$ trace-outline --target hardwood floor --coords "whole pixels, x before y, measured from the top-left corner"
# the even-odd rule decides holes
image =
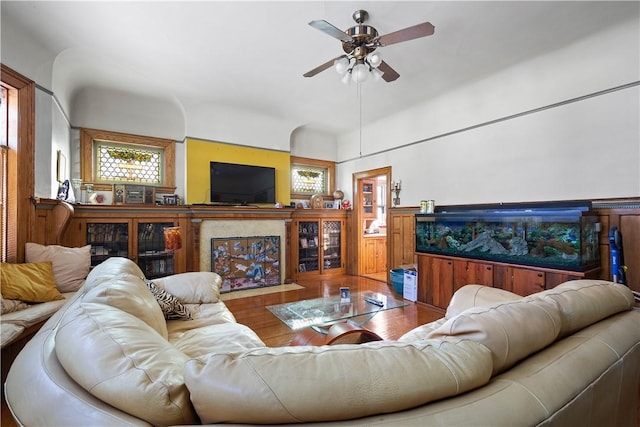
[[[288,345],[297,332],[293,331],[264,307],[271,305],[338,294],[340,287],[349,287],[352,292],[372,291],[394,296],[398,298],[391,285],[384,282],[363,277],[351,276],[339,276],[325,279],[316,278],[297,281],[304,288],[302,289],[226,301],[225,303],[235,316],[237,321],[246,325],[255,331],[267,346],[284,346]],[[381,312],[375,315],[365,326],[385,339],[396,339],[406,332],[419,325],[439,319],[444,315],[444,311],[435,307],[409,302],[408,306]],[[17,426],[2,398],[1,419],[1,427],[13,427]]]
[[[304,289],[294,290],[227,301],[226,305],[232,312],[238,322],[247,325],[257,333],[267,346],[283,346],[288,345],[296,333],[267,310],[266,306],[306,299],[318,298],[327,295],[338,295],[340,287],[349,287],[352,292],[374,291],[400,298],[393,292],[393,287],[385,282],[357,276],[340,276],[323,279],[317,278],[297,281]],[[381,312],[375,315],[365,326],[385,339],[396,339],[406,332],[419,325],[439,319],[444,315],[444,311],[435,307],[409,302],[408,306]]]

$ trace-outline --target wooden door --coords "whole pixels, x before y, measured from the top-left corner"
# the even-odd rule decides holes
[[[454,285],[453,292],[468,284],[478,284],[486,286],[493,286],[493,265],[465,260],[457,259],[453,260],[454,270]]]
[[[371,274],[376,272],[377,265],[376,258],[376,240],[372,238],[364,238],[364,259],[365,257],[364,266],[364,274]]]
[[[387,269],[387,255],[386,242],[385,238],[376,239],[376,260],[375,258],[376,265],[376,271],[377,273],[381,272],[385,272]]]
[[[469,276],[468,277],[469,283],[478,284],[486,286],[493,286],[493,265],[489,264],[474,262],[469,262],[469,269],[468,267]]]
[[[431,268],[430,276],[433,293],[433,305],[442,308],[447,308],[453,294],[453,285],[454,277],[453,262],[451,259],[441,258],[433,258]]]
[[[424,255],[417,255],[417,262],[418,269],[417,280],[417,300],[424,303],[433,305],[433,293],[430,289],[431,285],[431,279],[430,274],[432,261],[432,257]]]
[[[530,295],[541,291],[545,289],[545,272],[521,268],[510,267],[512,280],[512,292],[522,296]]]

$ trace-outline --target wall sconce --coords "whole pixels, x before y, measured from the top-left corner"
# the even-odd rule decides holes
[[[165,247],[165,251],[173,251],[178,250],[182,248],[182,242],[181,227],[164,227]]]
[[[392,201],[394,206],[399,206],[400,202],[399,194],[401,190],[401,180],[397,180],[399,181],[392,181],[391,186],[391,193],[396,195],[395,196]]]

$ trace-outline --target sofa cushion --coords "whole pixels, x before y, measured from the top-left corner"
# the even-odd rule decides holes
[[[430,333],[438,328],[448,320],[444,317],[432,322],[418,326],[402,335],[397,341],[404,342],[412,342],[418,340],[426,339]]]
[[[193,424],[198,423],[183,378],[183,367],[188,358],[142,320],[117,308],[94,302],[76,302],[64,315],[55,335],[55,354],[69,376],[95,397],[121,410],[155,425]]]
[[[146,284],[148,288],[156,300],[165,318],[174,320],[178,319],[191,320],[192,318],[190,311],[174,296],[165,290],[157,286],[152,282],[147,281]]]
[[[75,292],[81,287],[90,270],[91,262],[91,245],[76,248],[66,247],[58,245],[42,245],[30,242],[25,244],[25,258],[26,262],[52,261],[53,273],[57,287],[60,292]]]
[[[165,318],[162,311],[155,298],[146,285],[144,280],[134,275],[121,273],[118,277],[112,277],[107,281],[87,291],[81,298],[82,302],[87,303],[99,303],[117,308],[145,322],[164,338],[166,339],[168,335]]]
[[[419,339],[425,339],[435,330],[448,320],[455,317],[466,310],[474,307],[522,299],[519,295],[497,288],[482,285],[473,284],[466,285],[456,291],[453,296],[444,317],[433,322],[419,326],[411,330],[400,337],[398,341],[409,342]]]
[[[551,289],[530,296],[527,298],[539,298],[557,301],[561,316],[561,324],[560,337],[564,337],[614,314],[631,309],[635,303],[632,291],[626,286],[608,281],[583,279],[566,282]]]
[[[317,347],[305,346],[257,349],[238,354],[212,354],[188,361],[185,366],[185,380],[195,408],[203,423],[290,423],[352,419],[374,414],[387,413],[418,406],[430,401],[458,394],[485,384],[490,378],[492,366],[491,355],[487,348],[474,342],[456,339],[420,341],[412,344],[380,341],[360,345],[350,344]]]
[[[504,371],[529,355],[545,347],[553,342],[559,334],[561,325],[560,312],[556,302],[542,299],[521,299],[496,303],[489,305],[471,308],[444,323],[429,334],[427,338],[440,338],[450,336],[469,339],[485,345],[491,350],[493,357],[493,370],[494,374]]]
[[[169,336],[198,328],[202,328],[210,325],[226,323],[236,323],[236,319],[223,302],[211,304],[184,304],[192,314],[193,320],[185,321],[181,321],[168,320],[166,324]]]
[[[169,342],[189,357],[193,358],[212,353],[237,353],[266,346],[253,330],[244,325],[236,323],[220,323],[181,331],[177,332],[169,333]],[[190,321],[182,322],[183,323],[190,323]]]
[[[52,263],[48,262],[28,263],[0,263],[0,281],[1,293],[4,298],[19,300],[31,303],[36,303],[59,300],[64,298],[57,289],[53,274]]]
[[[53,315],[73,297],[76,293],[71,292],[62,294],[64,298],[61,300],[57,300],[34,304],[30,304],[28,308],[23,310],[4,314],[1,319],[2,324],[10,323],[22,326],[24,329],[49,319]]]
[[[25,329],[22,325],[10,323],[0,322],[0,347],[4,348],[4,346],[10,344],[14,340],[20,336]]]
[[[458,315],[469,308],[497,303],[522,299],[523,297],[511,292],[497,288],[482,285],[470,284],[462,287],[455,292],[446,311],[445,318],[450,319]]]
[[[94,267],[87,276],[84,287],[87,290],[106,282],[112,278],[121,274],[129,274],[145,280],[144,274],[137,264],[128,258],[118,257],[111,257]]]
[[[221,277],[217,273],[209,272],[187,272],[154,279],[155,284],[172,294],[183,303],[188,304],[217,303],[219,300],[219,291],[222,281]]]

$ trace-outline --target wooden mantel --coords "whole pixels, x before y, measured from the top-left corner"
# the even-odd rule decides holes
[[[317,214],[323,212],[334,213],[335,211],[327,209],[318,210],[265,207],[237,207],[198,205],[171,206],[129,205],[99,205],[75,204],[70,227],[62,237],[61,244],[69,246],[80,246],[86,243],[86,236],[82,235],[80,223],[95,220],[105,221],[150,220],[160,220],[168,218],[181,226],[183,230],[184,251],[177,257],[176,261],[180,267],[176,271],[200,271],[200,234],[201,226],[204,221],[227,220],[249,221],[272,220],[284,221],[286,233],[285,240],[282,244],[286,259],[285,281],[292,280],[291,261],[291,223],[294,215],[313,213]],[[49,200],[40,202],[40,209],[50,211],[51,205],[57,202]]]

